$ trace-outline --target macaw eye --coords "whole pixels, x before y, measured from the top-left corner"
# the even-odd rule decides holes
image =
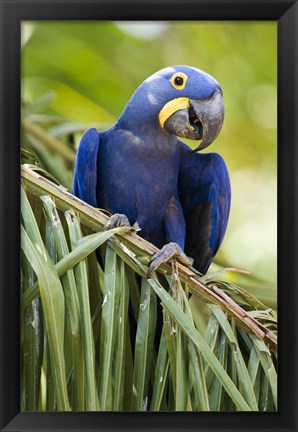
[[[174,82],[177,86],[181,86],[182,85],[184,81],[182,77],[181,76],[177,76],[174,81]]]
[[[173,75],[170,80],[171,83],[174,88],[180,90],[184,89],[187,81],[188,77],[187,75],[181,72],[178,72]]]

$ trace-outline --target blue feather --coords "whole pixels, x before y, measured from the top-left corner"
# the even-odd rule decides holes
[[[83,135],[78,151],[75,169],[73,193],[93,206],[106,209],[113,213],[124,213],[129,219],[131,224],[137,221],[141,229],[139,234],[159,247],[171,241],[178,243],[188,254],[194,258],[196,267],[203,272],[207,270],[222,241],[227,226],[230,204],[230,186],[228,173],[223,159],[217,154],[197,154],[193,152],[174,135],[166,132],[159,124],[158,115],[163,106],[169,101],[179,97],[198,99],[207,98],[220,88],[216,80],[203,71],[185,66],[176,66],[161,70],[143,82],[133,95],[116,124],[109,130],[97,133],[95,129],[90,129]],[[178,71],[188,74],[188,79],[184,90],[176,90],[169,81],[170,77]]]

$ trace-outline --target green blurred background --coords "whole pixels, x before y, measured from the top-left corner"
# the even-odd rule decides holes
[[[23,110],[29,119],[39,124],[69,147],[76,149],[83,131],[90,126],[95,126],[99,131],[112,125],[119,116],[134,90],[149,75],[166,66],[184,64],[202,69],[216,78],[223,88],[226,114],[223,130],[214,144],[206,150],[220,153],[224,157],[231,175],[232,191],[232,206],[228,230],[220,251],[217,256],[217,262],[225,266],[251,271],[252,292],[270,305],[276,306],[277,241],[277,27],[275,22],[98,22],[22,22],[22,94]],[[46,168],[56,174],[57,166],[62,167],[60,181],[67,187],[71,186],[72,165],[54,157],[47,158]],[[33,149],[37,154],[42,152],[37,146]]]

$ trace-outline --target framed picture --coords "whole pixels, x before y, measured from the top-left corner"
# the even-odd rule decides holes
[[[1,430],[263,430],[277,431],[296,430],[296,327],[297,186],[295,177],[297,134],[297,1],[183,2],[166,2],[42,1],[38,2],[1,0],[2,51],[1,194]],[[180,136],[188,146],[178,149],[199,161],[196,151],[213,144],[203,155],[215,152],[211,163],[193,177],[194,164],[187,165],[189,156],[178,156],[176,205],[184,220],[165,223],[159,235],[127,206],[117,206],[121,199],[128,203],[130,195],[122,185],[141,183],[146,196],[141,205],[153,209],[167,179],[153,164],[149,170],[161,178],[153,194],[154,178],[143,164],[141,171],[121,154],[121,165],[114,164],[118,150],[112,156],[107,185],[96,174],[100,158],[108,158],[108,153],[92,150],[98,138],[112,142],[121,130],[133,145],[152,128],[149,118],[156,107],[161,137]],[[215,198],[208,197],[197,226],[193,225],[193,212],[204,205],[203,190],[209,171],[218,176],[211,187]],[[209,247],[205,255],[190,241],[197,231],[196,246],[204,236]],[[201,183],[200,196],[190,195],[189,180]],[[129,227],[121,220],[111,224],[110,213],[125,213]],[[203,91],[195,89],[178,93],[193,81],[202,83]],[[232,205],[229,217],[229,179],[232,185]],[[143,123],[137,135],[131,121]],[[177,128],[182,116],[188,131]],[[155,163],[167,156],[164,147]],[[189,210],[189,199],[199,203]],[[167,207],[164,218],[173,219]],[[181,244],[180,229],[185,233]],[[185,146],[175,139],[176,146]]]

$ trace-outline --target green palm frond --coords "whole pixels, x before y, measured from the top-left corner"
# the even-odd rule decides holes
[[[176,262],[165,264],[150,280],[146,279],[149,261],[156,248],[136,234],[132,228],[118,228],[104,232],[107,215],[81,201],[49,178],[27,154],[25,159],[29,164],[22,165],[22,341],[22,371],[21,390],[22,410],[129,411],[236,411],[262,410],[272,411],[277,409],[276,353],[277,349],[275,313],[254,297],[236,285],[225,281],[222,274],[202,276],[195,271]],[[189,293],[195,298],[200,298],[207,311],[208,320],[206,330],[194,316]],[[157,324],[156,306],[159,301],[163,312],[162,330]],[[96,259],[96,250],[100,250],[101,260]],[[130,332],[134,325],[136,334]]]

